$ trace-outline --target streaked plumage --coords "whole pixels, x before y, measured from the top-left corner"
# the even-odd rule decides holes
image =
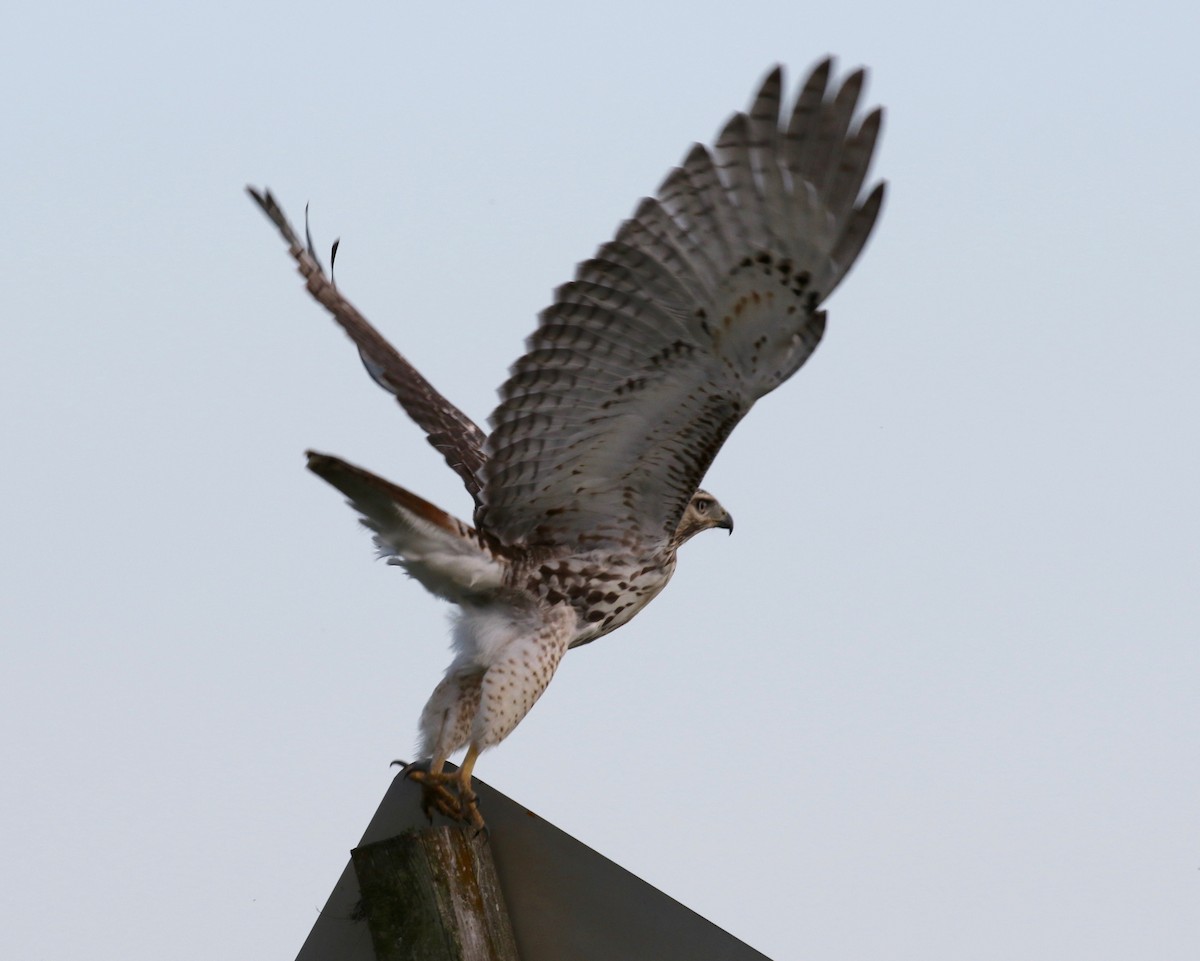
[[[564,652],[625,624],[664,587],[674,571],[677,548],[702,529],[733,526],[728,513],[698,486],[723,442],[756,401],[792,375],[816,349],[827,319],[819,307],[850,269],[871,231],[883,198],[882,182],[859,200],[882,119],[878,108],[854,123],[864,73],[856,72],[827,94],[831,63],[825,60],[809,75],[791,111],[781,116],[781,70],[768,74],[748,112],[733,115],[710,150],[697,144],[662,184],[554,297],[503,387],[487,434],[444,398],[384,340],[328,280],[309,244],[302,244],[270,192],[249,191],[286,238],[309,290],[352,337],[372,378],[394,396],[462,480],[475,503],[473,528],[385,480],[329,455],[309,453],[309,467],[344,493],[375,536],[380,552],[436,595],[457,604],[453,662],[421,715],[422,754],[431,759],[430,770],[415,773],[441,811],[479,822],[469,784],[477,754],[507,736],[546,688]],[[468,746],[460,779],[451,782],[441,769],[448,755]]]

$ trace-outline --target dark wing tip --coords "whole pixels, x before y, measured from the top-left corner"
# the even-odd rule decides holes
[[[299,245],[296,235],[283,210],[271,191],[267,187],[260,190],[247,184],[246,192],[275,226],[289,245]]]
[[[822,94],[827,87],[829,79],[835,66],[835,57],[830,54],[821,59],[812,69],[805,81],[804,86],[819,87]]]
[[[275,223],[286,222],[282,209],[270,189],[265,187],[260,190],[251,185],[245,187],[247,193],[267,216]]]
[[[334,464],[339,462],[339,459],[327,454],[322,453],[312,450],[305,451],[306,463],[306,467],[315,473],[321,474],[323,471],[327,470]]]
[[[871,209],[871,214],[872,220],[876,216],[883,203],[886,196],[888,184],[887,180],[881,179],[875,185],[866,199],[860,207],[865,210]]]
[[[777,63],[771,67],[763,78],[754,97],[755,101],[761,100],[765,97],[777,99],[782,90],[784,69],[782,65]]]

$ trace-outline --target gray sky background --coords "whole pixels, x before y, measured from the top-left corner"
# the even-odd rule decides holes
[[[830,332],[814,360],[740,426],[705,482],[738,519],[734,537],[710,534],[688,544],[671,588],[629,627],[570,656],[530,718],[477,768],[482,778],[773,958],[1194,961],[1200,937],[1200,672],[1197,244],[1200,8],[1192,3],[611,3],[601,5],[237,3],[24,6],[9,16],[3,102],[3,497],[0,836],[3,958],[292,958],[391,778],[390,759],[410,756],[418,711],[448,660],[445,609],[380,562],[337,493],[301,469],[306,446],[341,454],[467,517],[469,497],[412,425],[365,376],[349,343],[303,292],[278,239],[241,190],[268,184],[298,221],[308,200],[319,244],[341,237],[338,283],[435,384],[479,421],[549,295],[698,139],[708,140],[776,60],[796,79],[826,52],[872,69],[867,99],[889,109],[876,173],[891,181],[889,203],[863,259],[830,304]]]

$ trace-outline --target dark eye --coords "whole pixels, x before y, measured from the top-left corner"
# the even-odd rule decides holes
[[[707,513],[711,505],[711,501],[704,498],[700,498],[695,501],[695,508],[700,513]]]

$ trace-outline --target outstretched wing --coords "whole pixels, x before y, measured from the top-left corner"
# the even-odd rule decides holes
[[[492,417],[479,526],[506,543],[547,546],[616,544],[669,538],[718,450],[755,401],[791,376],[812,353],[824,332],[825,314],[817,308],[849,271],[871,231],[883,199],[883,183],[859,200],[882,118],[878,109],[852,125],[864,75],[858,70],[828,95],[829,60],[814,68],[789,115],[781,118],[781,70],[768,74],[748,113],[731,117],[711,151],[698,144],[595,257],[579,266],[575,280],[560,288],[501,390],[501,402]]]
[[[329,311],[358,347],[363,364],[374,381],[394,396],[409,416],[426,432],[429,443],[439,451],[452,469],[459,475],[478,507],[483,475],[485,435],[474,422],[436,390],[361,314],[330,281],[312,249],[311,238],[303,245],[270,191],[260,192],[248,186],[247,191],[282,234],[311,295]]]

